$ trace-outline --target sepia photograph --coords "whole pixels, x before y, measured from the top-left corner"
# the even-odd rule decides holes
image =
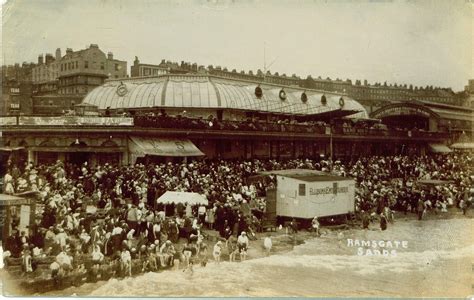
[[[174,298],[217,297],[380,298],[474,298],[474,1],[464,0],[1,0],[0,202],[0,297]]]

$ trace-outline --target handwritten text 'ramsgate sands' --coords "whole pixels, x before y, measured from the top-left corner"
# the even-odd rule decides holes
[[[397,249],[408,249],[408,241],[401,241],[393,240],[395,241],[373,240],[365,240],[351,239],[347,239],[347,247],[357,247],[357,255],[362,256],[397,256]]]

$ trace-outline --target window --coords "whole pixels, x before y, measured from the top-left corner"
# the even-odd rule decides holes
[[[304,184],[299,184],[299,196],[306,196],[306,185]]]
[[[88,69],[89,66],[88,61],[84,61],[84,68],[87,69]]]
[[[64,64],[61,64],[61,71],[63,71],[63,68]]]
[[[119,64],[115,63],[115,71],[119,71]]]
[[[75,67],[77,70],[78,66],[78,61],[76,61],[75,63]]]
[[[103,70],[105,69],[105,65],[104,62],[101,62],[100,69]]]

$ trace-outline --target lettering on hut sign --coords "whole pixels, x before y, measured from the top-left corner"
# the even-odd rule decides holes
[[[408,249],[408,241],[404,241],[394,240],[393,241],[387,240],[367,240],[351,239],[347,239],[347,247],[353,247],[357,249],[356,252],[358,256],[377,256],[396,257],[398,250],[403,249]]]
[[[312,195],[320,195],[333,194],[344,193],[348,193],[349,190],[348,187],[337,187],[337,184],[336,186],[330,187],[319,188],[319,189],[314,188],[310,188],[309,190],[309,194]]]

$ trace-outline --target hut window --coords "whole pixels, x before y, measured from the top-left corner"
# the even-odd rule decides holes
[[[306,185],[304,184],[299,184],[299,196],[306,196]]]

